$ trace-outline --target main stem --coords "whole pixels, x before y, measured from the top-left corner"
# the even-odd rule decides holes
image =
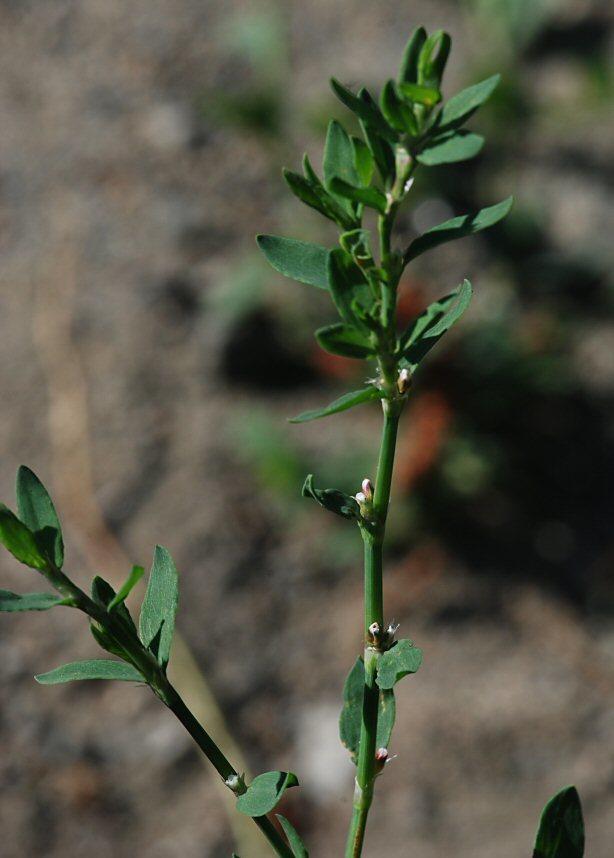
[[[390,497],[398,425],[403,400],[383,400],[384,419],[373,502],[375,526],[370,530],[362,529],[364,544],[365,595],[364,614],[365,638],[368,642],[372,624],[376,623],[383,634],[384,628],[382,557],[386,520]],[[366,644],[365,653],[365,681],[360,739],[353,809],[346,849],[346,858],[357,858],[361,855],[368,814],[372,802],[376,773],[377,728],[379,703],[379,689],[376,683],[377,665],[380,654],[378,646]]]

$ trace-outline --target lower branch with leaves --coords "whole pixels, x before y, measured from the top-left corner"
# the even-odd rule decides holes
[[[345,858],[361,857],[377,778],[384,772],[395,718],[395,683],[419,670],[423,653],[410,639],[396,639],[397,625],[384,614],[383,558],[398,426],[423,359],[468,308],[474,291],[467,278],[450,293],[431,304],[403,330],[397,323],[397,293],[404,270],[414,259],[444,243],[472,235],[499,222],[510,211],[512,199],[436,224],[401,248],[392,246],[398,212],[410,194],[417,168],[463,161],[478,154],[485,140],[463,126],[497,87],[498,74],[475,84],[442,103],[441,83],[450,48],[450,37],[442,30],[429,35],[419,27],[408,40],[397,79],[386,81],[378,101],[364,88],[355,93],[333,79],[333,91],[357,119],[363,136],[351,136],[337,120],[328,124],[321,180],[305,155],[302,174],[284,170],[286,183],[298,199],[333,222],[341,232],[335,249],[277,235],[258,235],[258,246],[273,268],[283,275],[328,292],[341,320],[315,331],[316,342],[328,353],[375,363],[374,376],[362,389],[344,395],[326,407],[303,413],[290,422],[305,423],[375,401],[382,405],[383,423],[375,481],[365,477],[355,496],[333,488],[316,488],[312,474],[306,479],[302,493],[358,529],[364,548],[364,646],[345,682],[339,734],[356,767],[353,808],[348,831]],[[283,858],[308,858],[302,837],[284,816],[270,817],[286,790],[299,784],[294,772],[265,772],[247,783],[189,709],[167,677],[178,599],[178,576],[172,557],[162,546],[156,547],[137,628],[125,601],[145,571],[135,565],[118,591],[102,578],[95,576],[89,596],[66,575],[61,525],[49,494],[33,472],[22,465],[17,476],[17,514],[0,504],[0,540],[18,561],[38,571],[56,592],[17,594],[0,589],[0,611],[43,611],[60,605],[86,613],[94,639],[112,658],[76,661],[35,677],[40,684],[109,679],[146,684],[180,721],[236,798],[236,810],[252,818],[271,846],[272,853]],[[575,787],[566,787],[545,806],[534,847],[533,858],[582,858],[584,847],[582,812]],[[376,241],[362,224],[366,210],[372,210],[377,220]]]

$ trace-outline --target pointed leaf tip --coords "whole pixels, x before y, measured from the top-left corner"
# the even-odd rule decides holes
[[[157,544],[155,551],[146,592],[142,606],[139,624],[141,640],[146,647],[150,647],[156,656],[160,665],[165,667],[168,662],[174,633],[175,619],[178,602],[178,577],[176,568],[170,553],[163,547]]]
[[[57,568],[61,568],[64,561],[64,551],[63,538],[60,523],[54,505],[48,492],[43,484],[30,468],[22,464],[17,471],[16,492],[19,518],[34,535],[39,548]]]
[[[117,680],[143,683],[144,679],[138,671],[131,665],[123,662],[104,659],[94,659],[74,662],[61,666],[51,671],[34,676],[35,680],[41,684],[52,685],[71,681],[90,680]]]

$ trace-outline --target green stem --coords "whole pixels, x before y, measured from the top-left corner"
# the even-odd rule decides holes
[[[362,529],[364,544],[365,588],[364,622],[366,639],[369,639],[369,628],[374,622],[384,632],[382,555],[386,521],[390,497],[398,424],[403,404],[402,400],[383,400],[384,419],[373,502],[375,526],[372,530]],[[377,664],[380,653],[377,647],[368,645],[365,650],[365,681],[361,729],[353,810],[346,848],[346,858],[357,858],[361,855],[368,815],[373,797],[376,772],[377,728],[379,701],[379,689],[376,683]]]

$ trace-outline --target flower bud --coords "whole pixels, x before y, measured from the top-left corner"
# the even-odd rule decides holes
[[[366,500],[372,501],[374,492],[373,486],[369,478],[365,478],[362,482],[362,493]]]
[[[407,368],[403,368],[400,372],[397,381],[397,387],[400,394],[406,394],[409,390],[411,386],[412,382],[412,377],[410,372]]]

